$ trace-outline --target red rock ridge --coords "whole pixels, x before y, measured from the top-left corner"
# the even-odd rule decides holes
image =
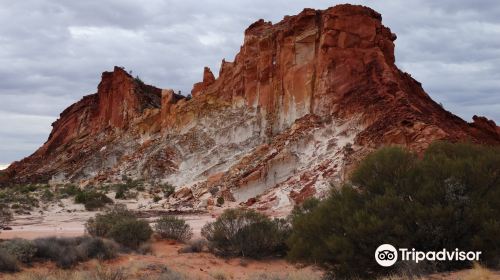
[[[87,96],[64,111],[55,123],[48,141],[33,155],[11,165],[0,183],[6,184],[24,182],[56,182],[99,183],[117,180],[124,175],[146,179],[152,182],[168,181],[180,187],[193,199],[203,200],[210,188],[218,188],[217,194],[238,202],[250,200],[257,207],[265,207],[253,197],[262,196],[280,206],[283,202],[275,192],[286,193],[292,201],[301,202],[306,196],[322,194],[320,188],[333,180],[342,180],[349,169],[362,157],[377,147],[393,144],[403,145],[421,153],[434,140],[466,141],[500,145],[500,129],[494,122],[482,117],[475,117],[471,125],[436,104],[410,75],[399,70],[395,64],[394,49],[395,35],[383,25],[381,15],[365,6],[340,5],[324,10],[305,9],[297,16],[288,16],[275,25],[260,19],[245,31],[244,43],[232,63],[223,59],[217,80],[208,68],[204,68],[203,81],[193,86],[191,100],[168,89],[161,90],[144,84],[119,68],[104,73],[97,94]]]
[[[161,107],[161,90],[152,86],[146,85],[141,81],[134,78],[121,67],[114,67],[114,72],[103,72],[101,81],[98,86],[97,93],[86,96],[63,111],[60,115],[59,119],[52,124],[53,128],[46,143],[32,155],[18,162],[14,162],[6,173],[13,177],[22,177],[21,182],[38,181],[47,181],[50,175],[46,174],[36,174],[36,170],[53,160],[65,147],[72,148],[65,151],[78,153],[78,147],[70,145],[76,141],[81,142],[80,147],[93,145],[94,137],[100,134],[104,135],[118,131],[124,132],[128,130],[132,122],[143,114],[145,110]],[[68,163],[76,159],[69,157]]]

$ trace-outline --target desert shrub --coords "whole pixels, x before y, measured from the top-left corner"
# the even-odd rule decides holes
[[[198,253],[202,252],[208,247],[208,243],[207,240],[203,239],[199,238],[201,239],[191,240],[189,241],[187,245],[180,249],[179,250],[178,252],[181,253]]]
[[[13,215],[8,206],[8,205],[2,203],[1,205],[0,203],[0,230],[4,228],[12,221],[13,217]]]
[[[28,184],[30,185],[26,185],[20,186],[18,187],[19,191],[20,192],[24,194],[25,194],[36,191],[37,190],[37,186],[36,185]]]
[[[212,278],[216,280],[227,280],[228,278],[224,272],[220,271],[217,271],[209,273]]]
[[[144,181],[139,179],[137,180],[135,180],[125,176],[125,177],[121,178],[123,179],[121,180],[125,182],[123,183],[127,188],[128,189],[138,189],[136,188],[142,189],[144,186]]]
[[[13,256],[19,261],[23,263],[30,263],[36,253],[37,249],[32,241],[21,239],[12,239],[10,240],[6,240],[0,243],[0,249],[8,253]]]
[[[123,220],[130,219],[135,219],[134,215],[131,211],[127,210],[126,206],[121,204],[117,204],[112,208],[108,210],[102,214],[97,214],[94,218],[90,218],[85,224],[85,228],[88,233],[93,236],[103,237],[107,237],[113,226],[117,223]]]
[[[14,272],[19,271],[19,268],[17,262],[16,257],[11,254],[8,252],[2,249],[0,249],[0,272]]]
[[[104,193],[91,190],[89,191],[83,190],[79,192],[78,192],[75,197],[75,203],[82,204],[84,204],[86,210],[92,211],[103,207],[107,205],[108,204],[112,204],[113,200],[106,196]]]
[[[175,187],[167,183],[160,186],[160,187],[163,193],[165,198],[167,198],[171,196],[175,191]]]
[[[482,251],[482,261],[486,264],[494,265],[499,263],[500,249],[498,213],[500,213],[500,151],[498,147],[485,147],[468,144],[452,144],[439,142],[432,144],[421,159],[409,152],[395,147],[384,148],[370,155],[362,161],[351,177],[352,185],[347,184],[338,190],[333,190],[330,196],[325,200],[294,211],[292,217],[293,231],[288,241],[290,249],[288,255],[291,260],[320,264],[338,275],[369,277],[379,274],[393,273],[398,267],[394,266],[390,269],[381,267],[374,261],[373,254],[380,244],[389,243],[396,247],[413,248],[422,251],[437,251],[445,248],[452,251],[456,248],[467,251]],[[468,262],[437,262],[437,269],[448,269],[469,266]]]
[[[216,254],[224,256],[240,256],[256,258],[266,256],[283,254],[284,244],[289,232],[289,228],[283,220],[272,220],[264,215],[253,210],[239,209],[227,209],[218,217],[216,221],[206,224],[202,229],[202,236],[208,240],[210,249]]]
[[[152,229],[146,221],[138,220],[131,211],[127,210],[124,205],[117,205],[103,214],[97,214],[94,218],[90,218],[85,225],[86,230],[90,235],[95,236],[110,238],[123,245],[135,249],[142,243],[148,240],[152,233]]]
[[[122,184],[120,184],[115,187],[116,189],[115,199],[126,199],[126,193],[128,190],[126,186]]]
[[[99,264],[96,268],[91,271],[86,272],[81,279],[96,280],[122,280],[129,279],[126,274],[123,268],[111,268],[100,265]]]
[[[20,206],[19,209],[30,210],[34,207],[38,207],[39,203],[38,199],[34,197],[32,193],[23,193],[18,189],[12,188],[8,188],[0,191],[0,205],[18,204]]]
[[[143,243],[149,240],[153,232],[148,222],[143,220],[133,219],[126,219],[116,223],[111,229],[108,236],[117,242],[129,248],[136,249]]]
[[[157,195],[154,195],[153,198],[153,202],[155,202],[155,203],[161,200],[161,197]]]
[[[49,189],[45,189],[42,194],[41,197],[42,201],[47,202],[53,201],[55,197],[54,193]]]
[[[190,239],[193,235],[191,227],[182,219],[175,217],[176,216],[165,215],[155,221],[155,232],[162,238],[171,239],[179,241],[184,242]]]
[[[218,197],[216,201],[216,202],[218,206],[222,206],[225,202],[224,198],[222,197]]]
[[[91,237],[85,236],[87,237],[61,238],[52,237],[35,239],[33,242],[36,248],[36,252],[35,257],[42,260],[50,260],[55,262],[58,267],[65,268],[69,268],[75,265],[79,262],[88,260],[89,259],[110,259],[116,257],[119,249],[116,244],[108,240],[104,240],[100,238]]]
[[[100,238],[84,238],[81,242],[77,247],[77,249],[84,260],[87,259],[94,259],[105,260],[112,259],[116,257],[120,248],[115,242],[108,240]]]
[[[77,186],[73,185],[64,185],[58,189],[59,197],[60,198],[64,198],[76,196],[77,194],[81,192],[81,191]]]
[[[133,180],[125,176],[121,179],[125,182],[111,186],[115,189],[116,192],[115,197],[117,199],[128,199],[133,198],[137,196],[137,192],[133,193],[131,191],[132,189],[136,189],[138,191],[144,191],[144,182],[141,180]]]

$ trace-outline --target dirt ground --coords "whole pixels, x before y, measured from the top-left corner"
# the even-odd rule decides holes
[[[295,266],[281,259],[250,260],[238,258],[228,259],[219,258],[209,253],[187,253],[181,254],[177,251],[185,245],[169,241],[158,241],[152,243],[152,253],[148,255],[129,254],[110,261],[106,261],[101,265],[108,267],[125,269],[127,274],[134,275],[151,268],[165,266],[183,275],[188,279],[212,279],[224,276],[220,279],[253,279],[262,274],[270,276],[305,275],[298,278],[303,279],[319,279],[323,272],[316,268]],[[0,239],[22,238],[31,239],[53,236],[64,237],[70,237],[83,235],[85,221],[97,213],[80,211],[70,212],[62,211],[49,213],[34,213],[24,216],[17,216],[11,225],[12,230],[5,230],[0,233]],[[194,238],[199,237],[201,229],[206,223],[215,219],[215,214],[202,213],[181,215],[193,228]],[[45,273],[56,269],[51,262],[22,269],[24,273],[35,272]],[[78,265],[77,270],[90,270],[97,265],[95,260]],[[155,219],[155,216],[147,218],[151,221]],[[4,279],[1,274],[0,279]]]
[[[152,244],[152,253],[147,255],[130,254],[126,255],[122,255],[116,259],[99,263],[95,260],[80,264],[73,270],[82,271],[87,271],[95,269],[99,266],[116,269],[121,269],[130,277],[136,277],[148,275],[154,275],[164,267],[179,273],[187,279],[257,279],[262,275],[266,275],[266,277],[281,277],[292,276],[301,279],[320,279],[322,272],[320,269],[313,267],[307,267],[295,266],[281,259],[252,260],[237,258],[227,259],[219,258],[209,253],[178,253],[178,250],[185,245],[170,241],[157,241]],[[55,265],[51,263],[43,263],[30,267],[25,267],[20,274],[0,274],[0,279],[19,279],[23,275],[28,275],[31,273],[48,273],[56,269]]]
[[[43,237],[55,236],[60,237],[70,237],[83,235],[85,228],[85,222],[91,217],[95,216],[98,212],[76,211],[78,212],[54,212],[41,214],[37,213],[33,213],[30,215],[20,215],[16,216],[14,221],[9,225],[13,230],[3,230],[0,234],[0,239],[9,239],[16,238],[33,239]],[[201,228],[208,222],[215,220],[215,214],[202,213],[204,214],[191,214],[179,215],[193,228],[194,238],[200,237]],[[151,222],[157,217],[153,216],[148,218]]]
[[[282,259],[251,260],[238,258],[226,259],[220,258],[208,253],[177,253],[185,245],[170,241],[157,241],[152,243],[152,253],[147,255],[132,254],[122,255],[116,259],[99,263],[95,260],[80,264],[75,269],[79,271],[91,271],[100,266],[115,269],[123,269],[127,275],[134,276],[148,275],[153,274],[166,267],[171,270],[179,273],[188,279],[282,279],[287,276],[291,279],[321,279],[323,272],[315,267],[304,267],[291,264]],[[0,239],[22,238],[29,239],[52,236],[65,237],[79,236],[84,234],[84,224],[87,219],[94,216],[97,212],[88,212],[75,209],[77,211],[53,211],[42,213],[35,212],[30,215],[18,215],[11,224],[12,230],[5,230],[0,233]],[[450,280],[461,279],[465,280],[486,279],[500,279],[500,272],[492,272],[492,276],[487,278],[471,276],[472,270],[463,270],[456,272],[436,274],[428,276],[422,279],[432,280],[443,279]],[[193,227],[194,238],[199,237],[201,229],[206,223],[214,220],[219,213],[197,213],[180,215]],[[48,273],[57,269],[53,263],[37,264],[33,267],[24,267],[22,273]],[[4,275],[0,274],[0,279],[18,279],[18,274]],[[150,221],[155,220],[157,213],[144,213]]]

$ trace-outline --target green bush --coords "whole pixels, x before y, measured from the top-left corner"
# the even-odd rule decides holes
[[[144,191],[144,182],[141,180],[133,180],[125,176],[121,179],[125,182],[124,183],[118,184],[112,186],[115,190],[116,191],[115,198],[118,199],[128,199],[136,197],[137,193],[131,193],[130,190],[135,189],[138,191]]]
[[[102,208],[108,204],[112,204],[113,200],[106,196],[106,194],[92,190],[88,191],[84,190],[83,191],[79,191],[76,195],[74,201],[79,204],[84,204],[86,210],[91,211]]]
[[[175,187],[167,183],[167,184],[162,185],[160,186],[164,195],[164,198],[167,198],[171,196],[175,191]]]
[[[128,187],[127,189],[126,185],[120,184],[116,186],[115,185],[116,190],[115,199],[126,199],[127,197],[126,193],[128,192]]]
[[[25,194],[36,191],[38,186],[34,185],[29,184],[31,185],[26,185],[20,186],[18,187],[19,191],[20,192],[24,194]]]
[[[53,201],[55,197],[54,193],[49,189],[45,189],[42,194],[41,197],[42,201],[47,202]]]
[[[218,197],[216,202],[217,204],[217,206],[222,206],[225,202],[225,201],[223,197]]]
[[[72,267],[78,263],[84,261],[91,259],[110,259],[116,257],[119,249],[115,243],[111,241],[99,238],[84,236],[86,237],[64,238],[57,238],[55,237],[35,239],[33,242],[36,248],[36,252],[35,257],[42,260],[50,260],[55,262],[58,267],[64,268],[68,268]]]
[[[179,241],[184,242],[188,241],[193,235],[191,227],[182,219],[175,217],[176,216],[165,215],[155,221],[155,232],[162,238],[171,239]]]
[[[0,249],[0,272],[14,272],[19,271],[19,269],[16,258],[13,255],[6,251],[2,249]]]
[[[107,237],[113,226],[117,223],[123,220],[131,219],[135,219],[134,215],[131,211],[127,210],[126,206],[121,204],[116,204],[113,208],[108,210],[102,214],[97,214],[94,218],[90,218],[86,223],[85,228],[88,233],[93,236],[103,237]]]
[[[84,238],[77,247],[78,251],[82,257],[83,260],[88,259],[108,260],[114,258],[118,255],[119,247],[115,242],[106,239],[98,238]]]
[[[129,248],[136,249],[143,243],[149,240],[153,232],[148,222],[144,220],[130,219],[125,219],[115,224],[111,229],[108,236],[120,244],[121,244]]]
[[[0,243],[0,249],[12,255],[19,261],[23,263],[30,263],[33,259],[33,258],[36,253],[37,249],[32,241],[21,239],[13,239],[9,240],[6,240]]]
[[[461,248],[461,250],[482,251],[481,261],[490,265],[497,265],[500,260],[500,223],[497,218],[500,211],[500,148],[479,146],[468,144],[452,144],[439,142],[431,145],[421,159],[403,149],[394,147],[384,148],[368,156],[354,172],[351,179],[353,186],[347,184],[339,190],[334,190],[328,198],[321,202],[314,202],[306,207],[298,208],[292,214],[293,231],[288,241],[290,249],[288,257],[292,260],[323,265],[337,275],[343,275],[367,277],[394,272],[395,266],[391,269],[379,267],[372,256],[380,244],[389,243],[396,247],[411,248],[423,251]],[[440,262],[438,269],[451,269],[471,265],[465,262]]]
[[[73,185],[65,185],[58,189],[59,197],[60,198],[64,198],[76,196],[77,194],[81,192],[81,191],[77,186]]]
[[[94,218],[90,218],[85,225],[86,230],[90,235],[95,236],[110,238],[121,244],[130,248],[135,249],[142,243],[148,240],[152,233],[152,229],[146,221],[138,220],[131,211],[127,210],[124,205],[117,205],[103,214],[97,214]]]
[[[267,256],[283,254],[286,248],[285,241],[289,233],[289,228],[286,221],[277,219],[273,220],[269,219],[268,217],[253,210],[239,209],[227,209],[213,222],[207,224],[202,228],[201,235],[208,240],[210,249],[216,254],[224,256],[239,256],[257,258]]]

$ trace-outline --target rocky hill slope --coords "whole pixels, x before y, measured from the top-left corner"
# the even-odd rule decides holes
[[[1,184],[44,182],[57,183],[101,184],[119,181],[125,177],[143,179],[153,184],[168,182],[178,187],[172,204],[203,209],[217,197],[263,209],[288,207],[312,195],[323,195],[332,182],[342,181],[356,163],[366,154],[380,146],[392,144],[403,145],[418,152],[424,150],[434,140],[467,141],[490,144],[500,144],[500,129],[494,122],[478,116],[470,124],[445,110],[426,94],[419,83],[395,66],[394,45],[397,36],[383,25],[381,15],[365,6],[341,5],[326,10],[306,9],[296,16],[288,16],[276,25],[259,19],[245,31],[244,43],[233,62],[223,60],[217,79],[207,67],[203,74],[203,81],[194,85],[191,99],[175,94],[173,90],[156,88],[142,83],[117,66],[112,72],[104,72],[97,93],[85,97],[62,112],[45,144],[32,155],[11,165],[1,178]]]

